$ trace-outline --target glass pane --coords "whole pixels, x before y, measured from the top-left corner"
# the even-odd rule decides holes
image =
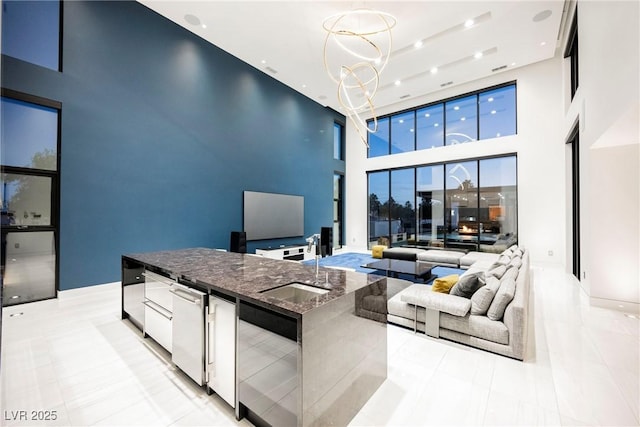
[[[480,139],[487,139],[516,134],[516,90],[515,85],[512,85],[479,94],[480,114]]]
[[[444,104],[438,104],[417,111],[417,143],[417,150],[438,147],[444,145]]]
[[[375,157],[389,154],[389,118],[384,118],[377,121],[377,131],[373,133],[368,133],[369,152],[368,157]],[[368,123],[369,129],[373,129],[373,123],[372,121]]]
[[[392,245],[402,245],[410,242],[415,245],[415,209],[414,205],[415,199],[415,169],[411,169],[391,170],[391,195],[390,199],[391,211],[391,223]]]
[[[516,156],[480,160],[480,207],[479,211],[480,231],[480,249],[484,251],[500,252],[517,242],[517,179]]]
[[[368,177],[369,179],[369,241],[368,248],[370,249],[377,244],[384,244],[390,247],[389,212],[389,171],[370,173]]]
[[[334,158],[339,160],[343,160],[342,135],[342,127],[339,123],[334,123]]]
[[[452,145],[469,142],[477,140],[477,95],[471,96],[451,101],[446,103],[446,145]]]
[[[44,226],[48,226],[52,224],[51,211],[51,195],[52,185],[51,178],[18,174],[2,174],[0,182],[0,189],[2,220],[2,225],[33,226],[37,225]]]
[[[40,106],[34,104],[3,97],[1,101],[1,118],[2,122],[1,141],[1,165],[33,168],[49,170],[56,170],[57,164],[58,110]]]
[[[415,147],[414,137],[415,131],[415,115],[413,111],[396,115],[391,118],[391,153],[393,154],[414,151]]]
[[[44,1],[12,1],[2,0],[2,53],[24,61],[55,70],[59,70],[59,40],[60,8],[59,1],[50,0]]]
[[[48,298],[55,297],[55,252],[54,235],[53,231],[41,232],[7,232],[3,229],[2,236],[2,260],[3,282],[3,305],[10,305]]]
[[[417,168],[417,189],[416,193],[418,210],[418,236],[417,240],[419,244],[431,246],[444,246],[444,209],[445,205],[444,194],[444,165],[432,166]]]
[[[477,250],[478,232],[478,201],[477,197],[478,183],[477,160],[468,162],[446,164],[446,200],[447,210],[445,214],[447,227],[446,233],[446,246]]]

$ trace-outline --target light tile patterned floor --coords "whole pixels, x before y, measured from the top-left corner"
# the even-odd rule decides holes
[[[614,310],[592,307],[572,277],[557,269],[533,267],[532,323],[528,358],[524,363],[442,340],[435,340],[392,325],[388,327],[389,365],[387,380],[351,422],[352,426],[487,425],[640,425],[640,334],[639,321]],[[231,408],[219,398],[207,394],[167,361],[167,354],[151,340],[143,340],[135,328],[120,319],[120,293],[118,283],[64,292],[58,299],[5,308],[3,316],[0,417],[1,425],[99,425],[208,426],[249,425],[247,421],[236,422]],[[12,420],[19,410],[25,410],[29,419],[32,411],[56,411],[56,421]]]

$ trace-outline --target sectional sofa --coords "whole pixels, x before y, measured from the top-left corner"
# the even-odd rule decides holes
[[[530,291],[530,264],[528,251],[514,245],[499,254],[475,252],[436,250],[437,254],[422,250],[403,251],[403,255],[414,252],[417,261],[426,260],[441,265],[458,266],[466,269],[449,293],[434,292],[431,285],[406,283],[405,288],[389,298],[387,318],[388,322],[423,331],[432,336],[444,338],[486,350],[520,360],[524,360],[527,338],[529,297]],[[459,296],[459,292],[453,291],[456,285],[474,283],[478,289],[467,289],[466,296]],[[392,256],[401,252],[392,250]]]

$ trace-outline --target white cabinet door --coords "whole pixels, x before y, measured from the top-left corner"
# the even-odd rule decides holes
[[[235,362],[236,340],[236,311],[235,304],[210,295],[209,300],[207,359],[208,386],[226,402],[235,408]]]

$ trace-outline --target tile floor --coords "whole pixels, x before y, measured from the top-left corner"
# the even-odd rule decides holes
[[[524,363],[446,341],[432,339],[395,326],[388,326],[388,378],[351,422],[352,426],[488,425],[640,425],[640,334],[639,321],[614,310],[592,307],[572,277],[557,269],[534,267],[532,309],[529,355]],[[63,292],[58,299],[10,307],[3,309],[0,425],[145,425],[164,426],[209,425],[250,425],[247,421],[236,422],[232,409],[216,396],[209,396],[166,360],[166,353],[150,340],[144,340],[128,322],[120,320],[119,283]],[[31,411],[55,411],[56,421],[18,420],[20,410],[27,411],[27,419],[32,417]],[[24,315],[11,317],[16,312]]]

